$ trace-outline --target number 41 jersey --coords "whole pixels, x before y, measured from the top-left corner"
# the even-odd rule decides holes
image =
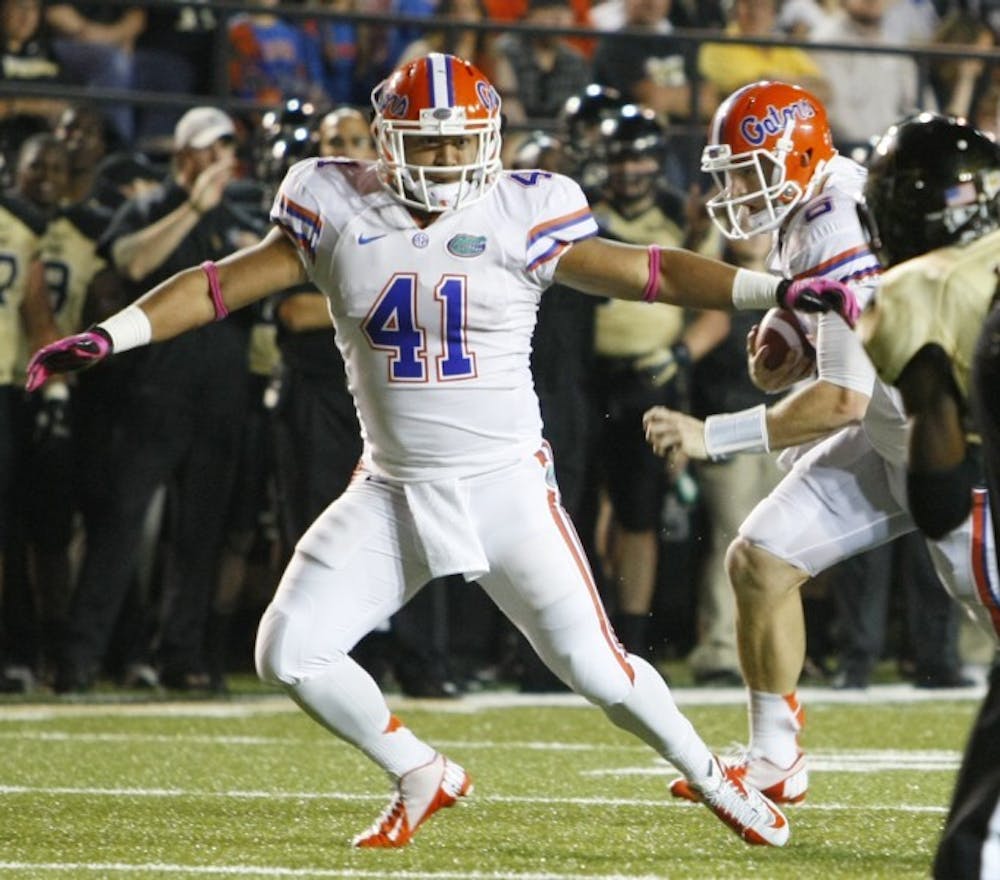
[[[558,258],[573,242],[596,234],[597,228],[581,189],[569,177],[541,172],[505,172],[487,197],[463,209],[444,213],[424,228],[378,184],[374,163],[310,158],[291,167],[276,197],[270,215],[295,244],[314,284],[326,295],[362,427],[365,464],[378,474],[406,482],[466,476],[501,467],[536,451],[541,446],[541,422],[529,366],[530,344],[541,294],[551,282]]]

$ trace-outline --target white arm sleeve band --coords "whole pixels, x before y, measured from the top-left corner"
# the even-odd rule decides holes
[[[874,391],[876,372],[862,345],[859,337],[837,313],[830,312],[822,315],[818,322],[817,345],[817,366],[818,378],[835,385],[862,393],[871,398]]]
[[[118,353],[149,344],[152,336],[152,329],[148,318],[143,310],[135,305],[130,305],[97,325],[107,333],[111,339],[113,352]]]
[[[732,302],[736,310],[766,310],[777,305],[777,289],[781,279],[777,276],[765,273],[741,268],[737,270],[732,287]]]
[[[766,405],[762,404],[755,407],[734,413],[712,415],[705,420],[704,435],[706,451],[710,458],[715,459],[740,452],[761,453],[769,452],[769,443],[766,419]]]

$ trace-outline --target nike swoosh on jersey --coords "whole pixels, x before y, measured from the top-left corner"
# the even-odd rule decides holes
[[[363,233],[359,233],[357,240],[359,245],[365,245],[385,237],[387,234],[382,234],[367,236]]]

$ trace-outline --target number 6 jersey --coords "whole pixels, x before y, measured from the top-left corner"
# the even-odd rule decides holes
[[[487,198],[460,210],[443,213],[424,228],[379,185],[373,163],[311,158],[292,166],[275,199],[270,216],[292,239],[314,284],[327,298],[364,437],[363,462],[376,473],[405,482],[465,476],[501,467],[536,451],[541,445],[541,421],[529,367],[530,344],[541,294],[551,282],[559,256],[573,242],[596,234],[597,228],[581,189],[570,178],[542,172],[505,172]]]

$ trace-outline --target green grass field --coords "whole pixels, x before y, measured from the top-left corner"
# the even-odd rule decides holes
[[[572,878],[823,878],[926,878],[977,698],[915,700],[921,693],[901,685],[874,688],[853,702],[836,702],[845,692],[807,691],[807,744],[813,760],[809,801],[789,810],[792,838],[785,850],[747,847],[701,806],[674,802],[665,790],[673,769],[605,720],[602,714],[568,696],[533,701],[498,692],[450,702],[392,700],[393,708],[410,726],[469,769],[477,787],[467,802],[437,815],[405,851],[354,851],[346,842],[370,823],[386,802],[389,782],[373,765],[318,727],[281,696],[250,687],[218,702],[14,700],[0,703],[0,878],[350,878],[517,878],[521,880],[568,880]],[[712,747],[721,749],[747,734],[742,692],[678,689],[678,700]]]

